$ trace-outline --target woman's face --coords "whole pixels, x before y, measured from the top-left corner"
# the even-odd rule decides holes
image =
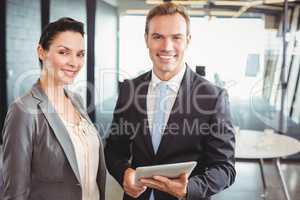
[[[85,53],[84,46],[84,38],[80,33],[76,32],[69,31],[65,31],[57,34],[51,42],[48,50],[44,50],[40,45],[38,49],[39,56],[43,63],[43,73],[52,81],[56,84],[71,84],[82,67],[84,63],[84,57]]]

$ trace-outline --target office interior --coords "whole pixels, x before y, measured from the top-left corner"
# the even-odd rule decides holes
[[[232,117],[237,132],[248,130],[260,132],[263,136],[266,131],[292,138],[299,142],[300,136],[300,1],[290,0],[179,0],[173,2],[185,5],[191,16],[191,27],[192,39],[186,58],[187,64],[200,75],[217,85],[226,89],[229,93]],[[40,70],[36,49],[41,30],[48,23],[64,16],[70,17],[84,22],[86,35],[85,39],[87,52],[85,66],[71,88],[82,96],[90,116],[103,138],[108,131],[117,97],[119,84],[125,79],[133,78],[151,69],[151,62],[144,41],[144,27],[146,15],[149,9],[164,1],[154,0],[1,0],[0,6],[0,131],[9,105],[16,98],[25,94],[38,79]],[[300,154],[296,152],[287,156],[280,157],[281,170],[289,196],[286,195],[273,159],[265,159],[262,166],[259,159],[236,158],[237,177],[233,186],[211,198],[216,200],[239,199],[249,200],[264,199],[280,200],[287,199],[300,200]],[[109,176],[107,187],[107,200],[122,200],[123,191],[114,179]],[[264,192],[261,168],[263,168],[267,188]]]

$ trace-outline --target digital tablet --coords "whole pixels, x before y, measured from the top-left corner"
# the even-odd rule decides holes
[[[138,183],[139,179],[144,178],[152,178],[153,176],[158,175],[170,178],[174,178],[178,177],[182,174],[185,173],[189,176],[194,168],[197,164],[197,162],[195,161],[189,161],[191,162],[186,162],[170,164],[156,165],[152,166],[148,166],[140,167],[136,168],[136,171],[135,182]]]

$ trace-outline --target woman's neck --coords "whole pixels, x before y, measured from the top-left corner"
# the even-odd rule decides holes
[[[47,78],[47,76],[41,76],[40,79],[41,88],[42,88],[50,100],[55,103],[63,102],[65,97],[64,89],[64,85],[60,84],[57,84],[56,81],[50,78]]]
[[[63,119],[74,124],[79,124],[80,118],[80,117],[75,111],[72,104],[65,94],[64,90],[64,86],[63,84],[59,84],[54,80],[50,78],[47,78],[50,76],[45,76],[41,75],[40,80],[41,87],[44,91],[48,97],[49,101],[51,102],[55,109],[57,114]]]

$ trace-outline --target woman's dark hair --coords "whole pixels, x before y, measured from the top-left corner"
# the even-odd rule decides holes
[[[64,17],[59,19],[58,20],[48,24],[49,25],[45,26],[43,30],[39,41],[39,45],[45,50],[49,50],[51,43],[57,34],[62,33],[60,32],[70,31],[77,32],[84,36],[84,27],[83,23],[75,20],[71,18]],[[41,59],[40,58],[39,61],[41,65],[42,63]]]

